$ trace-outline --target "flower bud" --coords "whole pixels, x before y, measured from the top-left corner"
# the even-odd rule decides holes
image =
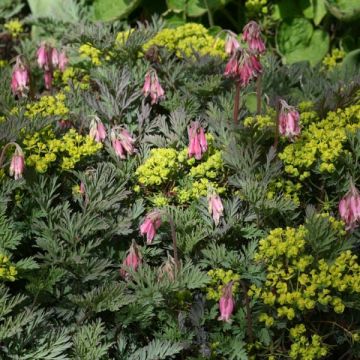
[[[146,235],[147,239],[147,244],[151,244],[156,234],[157,229],[161,226],[162,221],[161,220],[161,215],[159,211],[155,210],[147,215],[144,221],[141,225],[140,227],[140,231],[141,235]]]
[[[219,195],[213,192],[211,195],[208,195],[208,201],[209,211],[213,218],[214,222],[216,226],[219,224],[220,219],[223,215],[223,205],[221,199]]]
[[[300,135],[300,126],[299,124],[300,116],[297,110],[293,107],[288,105],[285,100],[280,100],[279,124],[279,131],[280,135],[292,138],[292,137]]]
[[[226,285],[224,286],[222,295],[219,302],[220,316],[217,320],[228,322],[230,322],[230,318],[233,312],[235,304],[232,294],[232,291],[233,281],[231,281]]]
[[[247,42],[249,49],[255,53],[256,54],[260,54],[264,53],[266,49],[264,41],[262,39],[260,26],[254,21],[250,21],[243,29],[243,40]]]

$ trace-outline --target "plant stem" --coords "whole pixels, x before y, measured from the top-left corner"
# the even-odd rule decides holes
[[[247,293],[248,290],[246,285],[244,281],[240,280],[240,283],[242,287],[245,297],[246,316],[247,328],[247,334],[251,343],[252,343],[254,338],[253,334],[252,323],[252,319],[250,305],[250,301],[249,297]]]
[[[238,125],[239,108],[240,98],[240,90],[241,88],[240,81],[237,81],[236,84],[236,88],[234,102],[234,110],[233,117],[235,126],[236,125]]]
[[[176,235],[176,230],[174,221],[171,215],[169,214],[168,213],[168,218],[171,229],[171,235],[173,243],[173,249],[175,265],[176,265],[176,269],[179,269],[180,265],[179,259],[178,256],[177,242]]]
[[[208,4],[208,1],[206,0],[204,0],[204,3],[207,9],[209,23],[210,27],[213,27],[214,26],[214,22],[213,15]]]
[[[6,144],[3,149],[0,156],[0,168],[2,168],[4,160],[5,154],[6,149],[10,146],[13,145],[17,146],[18,145],[14,142],[10,142]]]

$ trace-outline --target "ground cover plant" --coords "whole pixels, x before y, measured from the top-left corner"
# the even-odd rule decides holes
[[[360,287],[359,244],[360,195],[357,189],[360,173],[360,78],[356,67],[312,67],[307,63],[284,64],[267,47],[259,25],[251,20],[238,35],[224,30],[216,36],[201,24],[189,23],[176,28],[167,28],[157,16],[150,21],[128,28],[121,23],[95,24],[87,21],[64,25],[50,19],[37,24],[40,37],[32,37],[12,27],[5,32],[12,39],[0,68],[0,272],[0,359],[283,359],[357,359],[360,355]]]

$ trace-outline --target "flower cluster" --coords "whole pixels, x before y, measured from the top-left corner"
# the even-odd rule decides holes
[[[17,274],[17,270],[16,269],[11,263],[8,257],[3,254],[0,254],[0,281],[14,281]]]
[[[142,165],[137,168],[136,173],[139,185],[144,189],[161,190],[165,191],[166,195],[160,193],[155,195],[151,200],[157,206],[163,206],[168,204],[170,199],[169,196],[178,203],[186,203],[192,200],[208,195],[211,189],[218,194],[224,193],[225,188],[218,183],[223,174],[223,164],[221,151],[214,148],[211,134],[206,136],[209,148],[207,152],[200,161],[188,156],[188,147],[178,152],[171,148],[162,148],[152,149],[149,156]],[[137,185],[136,191],[141,191]]]
[[[10,33],[14,38],[18,37],[24,30],[22,24],[19,20],[15,19],[11,20],[10,20],[4,24],[4,29]]]
[[[318,334],[311,335],[310,339],[306,334],[307,330],[304,324],[299,324],[290,329],[290,336],[293,343],[290,348],[289,355],[291,359],[307,360],[308,359],[319,359],[326,356],[328,352],[327,348],[324,344],[323,346],[321,338]]]
[[[223,290],[224,286],[233,280],[232,293],[234,296],[238,290],[239,285],[240,275],[235,273],[231,270],[227,270],[218,268],[208,271],[208,274],[211,279],[210,283],[206,290],[206,296],[208,300],[212,300],[219,301],[221,297]]]
[[[245,7],[250,17],[259,17],[259,15],[264,15],[268,13],[269,9],[267,5],[268,1],[269,0],[246,0],[245,5]]]
[[[26,155],[26,164],[31,167],[35,167],[37,172],[44,173],[47,171],[49,166],[58,159],[61,170],[72,170],[81,159],[83,157],[95,154],[102,147],[102,143],[97,143],[89,136],[84,136],[77,133],[75,129],[71,129],[58,139],[54,132],[50,127],[47,127],[31,135],[26,136],[23,142]]]
[[[269,326],[274,325],[274,319],[286,319],[293,322],[309,311],[328,311],[332,308],[335,313],[341,314],[345,311],[346,295],[360,293],[360,267],[357,256],[349,250],[343,251],[332,261],[321,258],[316,260],[306,242],[308,231],[304,225],[297,228],[279,228],[272,230],[268,236],[259,242],[259,248],[255,259],[264,263],[266,268],[266,281],[262,287],[252,286],[247,294],[263,302],[267,312],[260,315],[259,320]],[[295,340],[299,336],[302,340],[296,340],[291,348],[290,354],[291,358],[297,358],[294,354],[312,353],[315,347],[319,351],[320,338],[313,338],[310,342],[306,339],[301,337],[303,327],[295,327],[289,332]],[[329,218],[329,225],[336,231],[340,237],[344,230],[339,228],[339,222],[326,215],[322,214],[317,216]],[[301,344],[304,346],[298,346],[294,344]],[[323,349],[320,354],[325,354]]]
[[[326,70],[331,71],[335,69],[336,67],[340,65],[346,54],[345,51],[344,51],[340,49],[336,48],[332,50],[331,53],[325,56],[322,62]]]
[[[59,93],[54,96],[43,96],[36,102],[30,103],[26,105],[26,110],[25,115],[30,118],[40,117],[57,116],[65,117],[69,114],[69,110],[65,103],[66,98],[63,93]]]
[[[296,142],[286,146],[283,151],[279,154],[279,158],[284,162],[286,172],[295,177],[299,177],[301,181],[310,175],[309,171],[317,165],[320,172],[333,172],[335,169],[335,163],[339,157],[343,154],[343,145],[347,139],[346,132],[353,132],[360,128],[360,105],[353,105],[343,109],[339,109],[328,113],[325,119],[318,121],[312,112],[310,114],[310,122],[304,125],[302,116],[302,122],[304,126],[301,137]]]
[[[268,199],[272,199],[276,196],[281,194],[282,195],[286,198],[292,200],[295,204],[299,205],[300,204],[300,200],[301,190],[303,186],[300,182],[294,182],[290,180],[287,180],[283,178],[279,178],[278,180],[270,184],[269,190],[267,193],[267,197]]]
[[[100,66],[102,62],[101,59],[102,53],[100,50],[88,43],[87,43],[80,46],[79,49],[80,58],[85,59],[89,59],[93,65],[98,66]]]
[[[194,51],[198,52],[202,55],[206,55],[219,56],[223,58],[225,57],[224,47],[226,43],[221,39],[216,39],[210,35],[207,29],[202,24],[188,23],[173,29],[164,29],[157,33],[154,38],[147,42],[143,47],[144,52],[148,51],[153,46],[164,47],[173,52],[179,57],[188,56],[188,57],[193,56]]]

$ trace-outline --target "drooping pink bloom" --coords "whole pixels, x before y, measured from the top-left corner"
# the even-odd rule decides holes
[[[199,122],[195,121],[188,128],[188,135],[189,139],[188,154],[189,157],[195,157],[195,159],[199,160],[201,159],[203,154],[207,151],[207,142],[204,130],[200,125]]]
[[[262,38],[260,26],[254,21],[250,21],[243,29],[243,40],[247,42],[249,49],[255,53],[256,54],[260,54],[264,53],[266,49],[265,44]]]
[[[216,226],[219,224],[220,218],[223,214],[223,209],[224,211],[223,205],[221,199],[219,195],[213,192],[209,195],[208,196],[208,201],[209,211],[213,218],[214,222]]]
[[[165,97],[165,93],[159,82],[159,80],[156,71],[152,69],[152,70],[148,71],[145,77],[144,85],[142,91],[145,97],[149,96],[150,94],[151,100],[151,104],[153,104],[157,103]]]
[[[122,145],[120,141],[121,140],[115,139],[113,140],[112,141],[112,146],[117,156],[118,156],[122,159],[126,159],[126,154],[125,150]]]
[[[253,78],[255,78],[262,70],[261,64],[255,56],[247,52],[243,51],[243,55],[240,60],[238,67],[238,74],[240,82],[243,86],[247,86]]]
[[[45,88],[48,90],[52,88],[53,74],[53,72],[51,70],[47,71],[47,69],[44,73],[44,78]]]
[[[299,112],[293,107],[288,105],[285,100],[280,100],[279,123],[279,131],[280,135],[292,138],[292,137],[300,135],[300,126],[299,122],[300,118]]]
[[[85,186],[83,182],[81,180],[80,184],[80,188],[79,191],[81,195],[85,195],[86,193]]]
[[[360,195],[358,190],[352,182],[350,188],[350,189],[346,195],[340,200],[339,205],[339,211],[341,219],[345,222],[347,230],[351,230],[357,227],[360,219]]]
[[[157,229],[161,226],[162,221],[161,220],[161,214],[159,211],[155,210],[147,215],[144,221],[141,225],[140,227],[140,231],[141,235],[145,235],[146,233],[147,240],[147,244],[151,244],[156,234]]]
[[[128,269],[132,269],[133,271],[137,271],[138,268],[141,263],[141,257],[140,252],[137,245],[135,241],[134,241],[130,247],[127,255],[123,262],[122,267],[120,270],[120,274],[124,279],[128,278]]]
[[[131,155],[135,153],[135,149],[134,145],[135,141],[130,134],[126,129],[113,129],[111,132],[111,138],[113,147],[115,152],[121,159],[125,159],[127,154]]]
[[[225,51],[228,55],[232,55],[236,50],[240,48],[240,45],[234,33],[228,33],[226,37],[225,47]]]
[[[68,59],[64,50],[62,50],[59,55],[59,62],[58,64],[59,70],[63,72],[66,68],[69,60]]]
[[[16,144],[16,149],[11,159],[10,167],[9,172],[10,176],[14,176],[15,181],[16,180],[22,178],[22,175],[24,171],[25,165],[24,156],[23,152],[20,147]]]
[[[89,136],[97,142],[101,142],[105,140],[106,136],[106,129],[104,125],[98,117],[95,117],[91,122]]]
[[[225,76],[230,76],[228,77],[235,76],[238,74],[238,62],[236,54],[233,54],[230,58],[226,65],[224,73]]]
[[[230,322],[230,318],[234,310],[235,304],[235,302],[233,298],[232,291],[233,281],[231,281],[223,287],[222,295],[219,301],[220,316],[217,320],[228,322]]]
[[[16,95],[23,96],[29,88],[30,79],[29,70],[27,66],[23,63],[20,56],[16,57],[16,62],[13,68],[12,74],[11,87],[13,94]]]
[[[128,154],[131,155],[135,152],[134,143],[135,143],[135,139],[133,139],[130,133],[125,129],[121,129],[120,133],[119,134],[120,140],[123,147]]]
[[[54,68],[57,67],[58,67],[59,63],[59,54],[57,49],[55,48],[51,48],[50,53],[51,51],[51,63]]]
[[[39,67],[43,69],[48,70],[50,69],[50,64],[51,60],[49,50],[46,44],[43,42],[40,46],[37,51],[37,60]]]

